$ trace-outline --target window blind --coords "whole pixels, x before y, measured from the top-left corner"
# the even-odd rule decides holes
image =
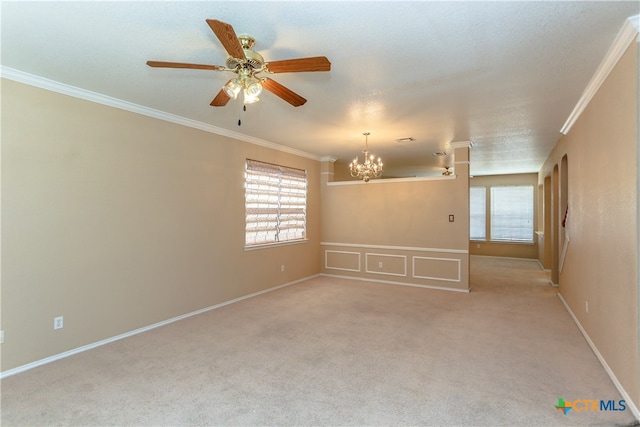
[[[470,240],[486,240],[486,187],[470,187]]]
[[[491,188],[491,240],[500,241],[510,241],[533,242],[534,201],[533,196],[533,186],[496,186]]]
[[[245,173],[245,217],[246,225],[245,246],[258,245],[304,239],[306,231],[306,208],[307,178],[306,171],[252,160],[247,159]]]

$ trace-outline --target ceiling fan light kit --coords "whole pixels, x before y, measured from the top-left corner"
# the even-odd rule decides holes
[[[230,79],[223,87],[224,91],[226,95],[232,99],[236,99],[239,93],[243,86],[239,79]]]
[[[311,72],[320,71],[330,71],[332,65],[327,58],[323,56],[274,61],[267,63],[262,56],[253,50],[255,39],[248,35],[244,34],[237,36],[232,26],[219,20],[207,19],[206,22],[224,47],[228,54],[225,66],[183,63],[159,61],[147,61],[147,65],[152,67],[173,68],[184,68],[234,72],[238,77],[229,80],[222,88],[210,104],[215,107],[225,106],[230,99],[236,99],[242,90],[244,104],[250,104],[259,101],[259,95],[265,89],[297,108],[305,104],[307,100],[279,83],[266,77],[257,76],[261,73]]]
[[[258,97],[263,91],[262,81],[251,75],[245,76],[241,73],[238,78],[229,80],[223,87],[224,93],[231,99],[235,100],[241,91],[243,91],[244,99],[244,104],[250,104],[259,101]]]

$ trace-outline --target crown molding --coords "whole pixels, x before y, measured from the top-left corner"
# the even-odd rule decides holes
[[[319,156],[258,138],[253,137],[205,123],[147,107],[98,93],[83,89],[31,74],[5,66],[0,66],[0,77],[43,89],[108,106],[177,124],[261,146],[282,152],[319,161],[322,160]]]
[[[332,163],[337,161],[337,158],[329,156],[323,156],[325,157],[321,157],[320,160],[322,162],[332,162]]]
[[[634,40],[639,41],[638,37],[640,25],[640,15],[636,15],[629,18],[625,21],[600,65],[591,79],[570,115],[560,131],[562,134],[566,135],[589,103],[620,59],[628,47]]]
[[[632,16],[627,19],[627,20],[635,29],[636,34],[637,34],[640,33],[640,14],[638,15]],[[637,40],[638,41],[640,41],[640,34],[639,34]]]

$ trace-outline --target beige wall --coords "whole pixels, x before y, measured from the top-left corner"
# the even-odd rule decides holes
[[[347,162],[336,161],[334,165],[334,172],[333,181],[357,181],[360,179],[351,177],[349,169],[349,163]]]
[[[469,235],[468,204],[468,148],[456,148],[456,176],[419,180],[373,180],[369,183],[355,182],[335,182],[322,185],[322,274],[430,286],[461,290],[468,290],[468,239]],[[449,222],[449,215],[454,215],[454,222]]]
[[[319,273],[320,201],[320,162],[2,79],[2,328],[6,334],[2,350],[2,371],[252,293]],[[307,231],[309,243],[244,251],[244,162],[246,157],[308,170],[309,179]],[[53,317],[64,316],[64,329],[53,331]]]
[[[637,407],[640,407],[640,387],[638,257],[638,76],[638,45],[634,41],[566,136],[562,138],[545,163],[539,174],[539,184],[552,183],[550,190],[557,194],[551,204],[561,209],[556,209],[557,220],[561,219],[562,183],[557,181],[566,174],[569,213],[566,231],[569,239],[564,266],[559,273],[559,291],[605,361]],[[560,234],[561,230],[557,226],[545,231],[545,237],[552,232]],[[563,165],[562,159],[566,154],[567,162]],[[564,240],[561,235],[557,237],[561,244]],[[563,167],[568,169],[564,175]]]
[[[534,233],[534,240],[533,244],[521,243],[509,243],[485,241],[471,241],[469,244],[469,255],[493,256],[538,259],[538,238]],[[530,185],[534,187],[534,231],[536,231],[538,208],[537,191],[538,179],[537,174],[513,174],[507,175],[475,176],[470,179],[470,187],[477,186],[482,186],[486,187],[487,201],[487,206],[490,206],[490,187],[504,185]],[[489,237],[490,218],[489,211],[487,211],[487,236]]]

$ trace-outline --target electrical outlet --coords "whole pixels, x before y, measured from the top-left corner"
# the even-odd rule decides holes
[[[378,268],[382,269],[383,267],[383,263],[381,260],[378,264]]]
[[[59,329],[63,328],[63,316],[59,316],[54,318],[54,329]]]
[[[587,314],[589,311],[589,305],[588,301],[585,301],[585,308]]]
[[[284,272],[285,270],[285,266],[283,263],[281,266],[281,272]]]
[[[449,215],[449,222],[454,222],[454,215]]]

